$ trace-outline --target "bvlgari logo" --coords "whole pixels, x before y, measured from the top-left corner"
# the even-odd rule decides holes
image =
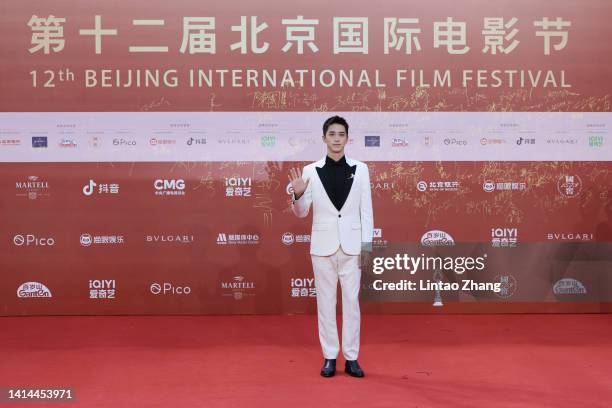
[[[547,240],[552,241],[570,241],[574,242],[578,241],[592,241],[594,238],[594,233],[590,232],[581,232],[575,231],[573,232],[561,233],[557,232],[551,233],[547,233]]]
[[[146,235],[144,240],[148,243],[162,243],[160,244],[168,243],[189,244],[194,242],[194,235],[167,234],[168,235]]]
[[[370,183],[370,185],[372,190],[392,190],[396,187],[394,182],[386,182],[374,181]]]

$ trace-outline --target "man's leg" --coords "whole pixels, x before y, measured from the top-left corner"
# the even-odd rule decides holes
[[[343,354],[346,360],[357,360],[359,352],[360,342],[360,315],[359,294],[361,282],[361,270],[359,262],[359,255],[349,255],[340,250],[339,259],[339,267],[338,271],[342,293],[342,319],[343,323],[342,334],[342,348]]]
[[[338,251],[330,256],[321,256],[311,255],[315,280],[318,322],[318,332],[324,358],[329,359],[336,359],[339,352],[339,342],[336,318],[338,271],[337,267],[338,263]]]

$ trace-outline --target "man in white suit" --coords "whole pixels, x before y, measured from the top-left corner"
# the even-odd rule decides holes
[[[336,302],[337,284],[340,279],[342,298],[342,350],[345,361],[345,372],[356,377],[363,377],[364,373],[357,361],[360,343],[360,319],[359,292],[361,284],[361,263],[372,250],[373,217],[369,171],[365,163],[346,157],[344,151],[348,138],[349,125],[344,118],[335,115],[324,122],[322,140],[327,146],[327,155],[316,162],[306,165],[303,170],[291,169],[289,177],[294,193],[291,209],[297,217],[307,217],[311,204],[313,209],[313,218],[310,249],[317,295],[318,330],[324,358],[321,376],[330,377],[335,374],[339,343],[336,321]]]

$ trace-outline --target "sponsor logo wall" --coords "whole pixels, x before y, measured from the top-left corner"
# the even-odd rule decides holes
[[[297,219],[289,209],[291,190],[286,175],[291,166],[301,167],[324,156],[320,126],[327,113],[234,113],[0,113],[1,133],[11,133],[10,142],[0,143],[2,252],[0,283],[2,314],[295,313],[310,313],[315,309],[316,295],[309,254],[311,219]],[[400,299],[369,299],[363,309],[374,313],[415,311],[415,305],[439,304],[451,312],[466,304],[477,305],[478,312],[513,311],[570,311],[562,305],[612,301],[609,253],[602,250],[612,239],[610,114],[602,113],[344,113],[351,124],[347,155],[369,163],[374,208],[374,247],[383,250],[405,242],[420,247],[448,247],[468,242],[480,243],[489,256],[486,270],[471,278],[501,283],[501,291],[494,293],[404,293]],[[424,278],[451,282],[456,276],[429,272]],[[548,143],[561,131],[569,143]],[[68,140],[57,130],[69,126],[73,135]],[[45,129],[44,141],[32,133]],[[131,136],[117,135],[130,128]]]

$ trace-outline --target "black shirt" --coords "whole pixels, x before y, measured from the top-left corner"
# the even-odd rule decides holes
[[[340,211],[348,196],[353,183],[353,179],[356,169],[356,165],[349,166],[344,155],[336,162],[330,157],[326,155],[325,164],[322,168],[316,167],[316,169],[328,196],[338,211]]]

